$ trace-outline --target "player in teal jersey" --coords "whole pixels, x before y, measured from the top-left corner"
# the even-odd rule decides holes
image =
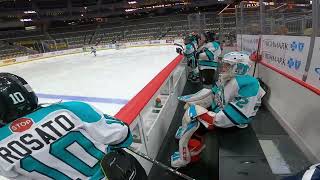
[[[186,59],[188,65],[191,69],[190,73],[188,75],[188,80],[195,81],[199,78],[199,73],[198,69],[197,64],[196,54],[198,46],[198,35],[194,33],[192,34],[190,34],[185,37],[184,38],[184,45],[185,45],[183,49],[181,48],[176,48],[177,53],[182,54],[183,54]]]
[[[2,126],[0,129],[0,174],[10,179],[57,179],[61,180],[82,179],[105,179],[100,167],[100,161],[106,153],[115,149],[127,147],[132,143],[132,138],[129,127],[124,123],[110,116],[104,114],[92,106],[82,102],[70,102],[56,103],[43,107],[38,104],[38,99],[34,92],[26,81],[20,77],[9,73],[0,73],[0,121]]]
[[[201,33],[199,43],[199,47],[197,51],[197,55],[196,57],[198,61],[198,70],[199,68],[201,82],[205,85],[210,85],[214,84],[215,80],[217,79],[215,76],[218,65],[218,57],[219,57],[221,53],[221,49],[219,44],[215,40],[215,33],[213,32],[208,31],[206,32]]]

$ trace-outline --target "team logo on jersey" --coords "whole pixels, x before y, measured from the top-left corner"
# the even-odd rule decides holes
[[[13,132],[23,132],[29,129],[33,124],[34,123],[32,119],[28,118],[20,118],[12,122],[10,126],[10,130]]]

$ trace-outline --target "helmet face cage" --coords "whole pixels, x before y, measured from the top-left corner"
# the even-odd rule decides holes
[[[251,62],[247,53],[243,52],[230,52],[232,53],[227,53],[224,57],[222,61],[222,65],[223,69],[222,74],[227,74],[231,76],[239,75],[243,75],[247,74],[250,69],[251,65]]]
[[[207,32],[203,32],[202,34],[205,38],[205,42],[208,43],[206,42],[211,42],[215,41],[215,33],[210,31],[205,31]]]
[[[198,45],[198,37],[196,35],[190,34],[186,36],[185,36],[184,40],[184,44],[186,45],[192,43],[192,42],[196,42]]]

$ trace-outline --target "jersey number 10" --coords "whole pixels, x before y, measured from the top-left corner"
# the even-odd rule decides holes
[[[50,145],[49,153],[53,156],[69,166],[82,174],[87,177],[91,177],[92,176],[99,171],[100,167],[98,162],[92,167],[87,164],[81,160],[73,154],[67,150],[68,147],[75,143],[79,145],[90,155],[98,160],[102,160],[104,153],[95,147],[93,143],[80,132],[76,131],[71,131],[66,135],[61,138]],[[43,175],[53,179],[66,180],[71,180],[72,178],[52,167],[50,167],[36,159],[30,155],[21,160],[21,168],[29,172],[37,172]],[[59,164],[56,165],[58,168]]]

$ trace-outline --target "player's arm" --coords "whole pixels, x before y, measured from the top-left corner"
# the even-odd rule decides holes
[[[212,61],[216,59],[216,57],[217,57],[221,54],[221,50],[219,44],[218,44],[214,42],[211,43],[204,47],[199,51],[198,51],[197,55],[198,59],[204,60],[208,60]]]
[[[250,94],[246,95],[236,95],[229,103],[225,105],[223,109],[219,110],[216,115],[216,121],[219,122],[224,122],[228,120],[230,120],[233,124],[238,125],[248,124],[255,115],[261,105],[261,99],[264,94],[263,90],[260,87],[258,91],[255,95]]]
[[[214,60],[215,56],[214,53],[207,48],[203,48],[200,52],[197,53],[197,58],[203,60]]]
[[[129,126],[123,122],[112,117],[101,113],[101,119],[97,122],[88,124],[87,127],[88,132],[89,132],[94,139],[102,143],[107,144],[113,147],[117,148],[126,147],[130,146],[133,140],[131,135]]]
[[[224,122],[228,120],[232,122],[232,123],[236,125],[247,124],[250,122],[250,117],[246,115],[245,109],[249,109],[247,107],[254,103],[255,102],[249,102],[248,98],[246,97],[236,97],[233,101],[225,105],[223,109],[219,110],[216,115],[216,121],[219,122]]]
[[[184,52],[183,50],[183,55],[186,56],[190,56],[191,55],[196,51],[193,45],[191,44],[187,44],[185,47]]]
[[[104,114],[94,107],[88,104],[80,102],[69,102],[71,103],[75,103],[75,105],[69,107],[75,108],[73,110],[76,114],[83,122],[85,131],[95,140],[104,144],[109,145],[116,147],[125,147],[129,146],[132,142],[132,138],[129,127],[125,123],[110,116]]]

